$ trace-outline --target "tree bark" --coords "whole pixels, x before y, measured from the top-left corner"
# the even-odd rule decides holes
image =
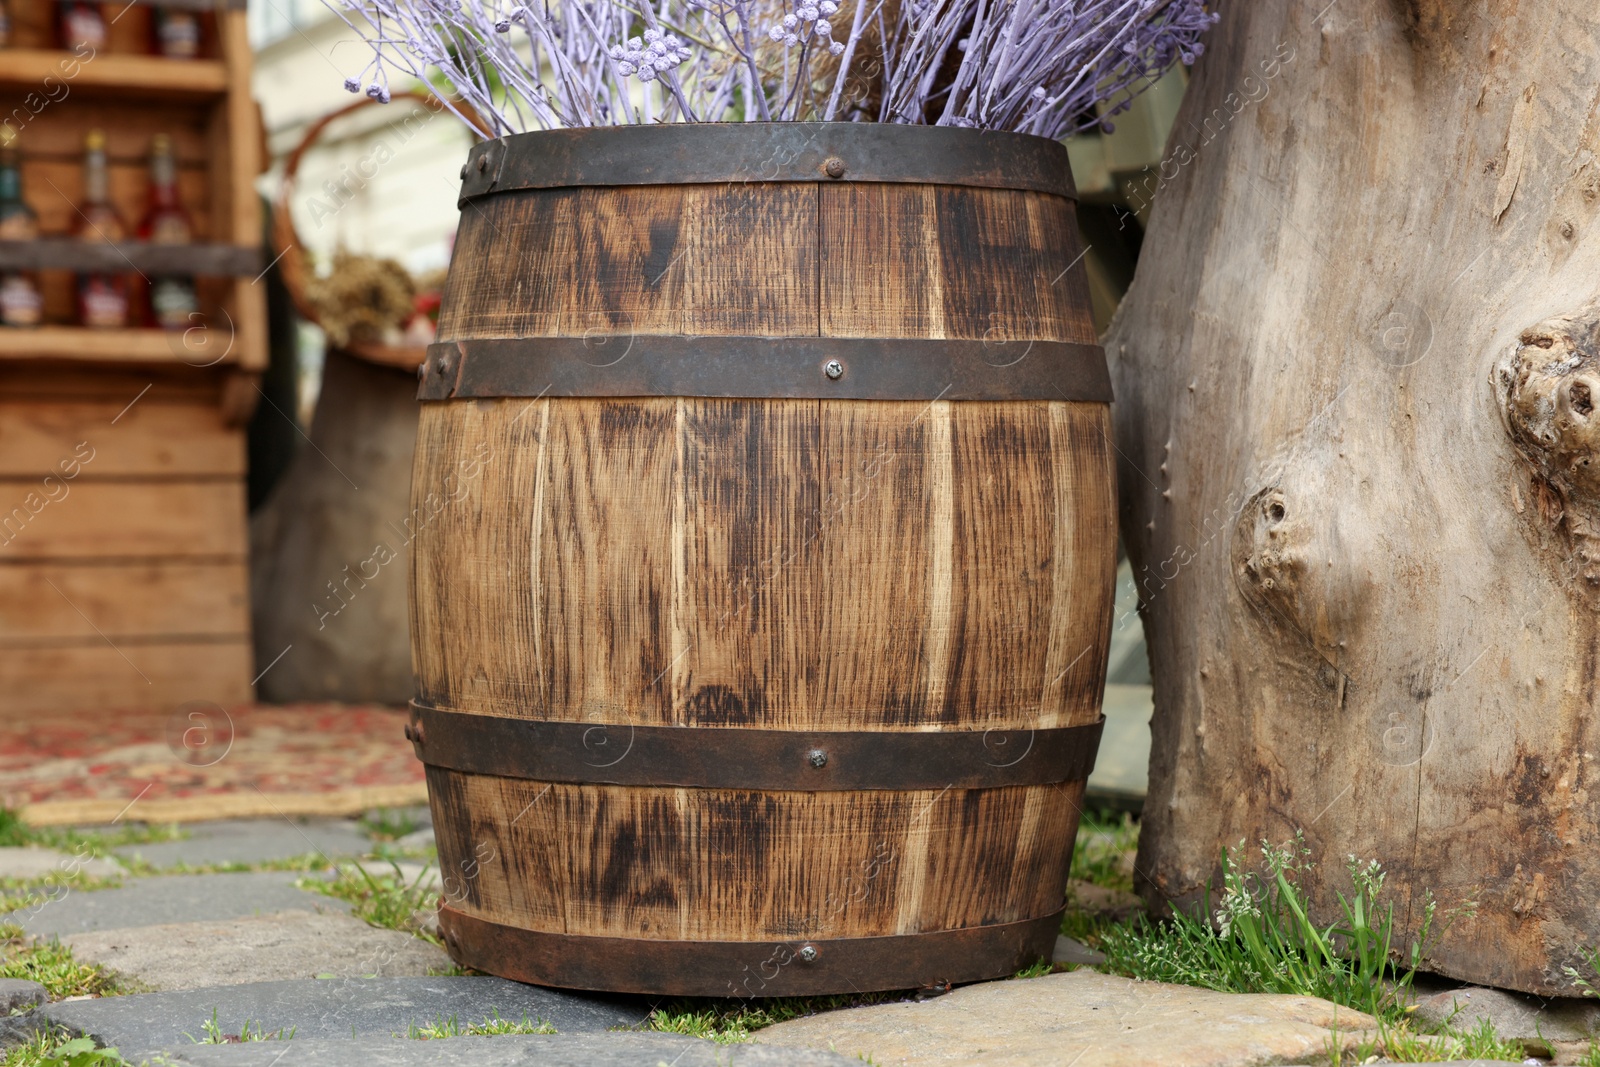
[[[1419,930],[1430,890],[1444,912],[1475,899],[1477,912],[1436,936],[1427,966],[1454,977],[1547,994],[1577,992],[1564,967],[1595,977],[1580,950],[1600,946],[1600,722],[1594,713],[1600,656],[1600,472],[1595,397],[1600,394],[1600,15],[1592,0],[1465,4],[1436,0],[1231,0],[1197,68],[1162,167],[1141,185],[1157,197],[1136,280],[1106,339],[1114,371],[1124,533],[1140,584],[1155,682],[1154,750],[1138,867],[1144,887],[1170,900],[1192,900],[1217,871],[1221,847],[1303,835],[1319,867],[1315,893],[1321,919],[1335,918],[1347,854],[1382,861],[1407,939]]]
[[[408,492],[418,419],[415,375],[361,361],[330,347],[310,436],[252,520],[252,612],[260,697],[273,702],[315,700],[404,703],[412,696],[407,583],[409,542],[414,530]]]

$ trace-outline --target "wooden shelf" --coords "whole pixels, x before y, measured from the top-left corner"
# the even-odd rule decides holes
[[[155,244],[143,241],[91,242],[62,237],[46,237],[32,240],[0,241],[0,271],[53,269],[117,273],[135,270],[148,274],[183,274],[201,276],[253,276],[259,274],[264,261],[261,248],[202,242],[183,244]]]
[[[196,367],[233,364],[239,361],[239,346],[228,323],[224,322],[204,331],[171,332],[153,328],[94,329],[66,326],[45,326],[28,329],[0,329],[0,360],[33,360],[46,359],[117,363],[191,365]]]
[[[229,88],[229,75],[226,64],[220,60],[179,60],[143,55],[100,54],[87,61],[80,60],[73,53],[58,50],[0,49],[0,89],[38,90],[46,77],[68,82],[74,88],[149,99],[172,98],[211,98],[224,96]],[[75,64],[77,75],[68,77],[65,71]]]

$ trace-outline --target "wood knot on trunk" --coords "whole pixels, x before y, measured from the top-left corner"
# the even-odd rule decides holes
[[[1246,599],[1269,615],[1297,619],[1301,586],[1306,570],[1305,558],[1296,542],[1301,523],[1291,515],[1285,493],[1277,486],[1258,491],[1241,511],[1235,531],[1234,565],[1237,585]]]
[[[1528,517],[1565,533],[1571,551],[1565,573],[1600,593],[1600,547],[1593,542],[1600,523],[1600,417],[1595,410],[1600,397],[1600,310],[1599,301],[1572,315],[1554,317],[1523,331],[1513,351],[1490,372],[1508,434],[1531,469],[1531,495],[1537,505]]]

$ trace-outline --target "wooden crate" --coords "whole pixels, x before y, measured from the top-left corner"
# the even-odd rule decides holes
[[[252,410],[266,349],[259,208],[252,183],[260,168],[258,120],[249,92],[249,55],[243,10],[205,10],[203,58],[173,61],[148,55],[149,2],[105,8],[111,24],[108,49],[87,59],[53,48],[51,0],[14,0],[15,48],[0,50],[0,118],[19,132],[25,192],[40,219],[42,242],[0,242],[0,268],[37,268],[45,298],[46,326],[32,330],[0,329],[0,714],[20,715],[98,706],[171,707],[193,699],[228,704],[251,699],[253,668],[249,625],[244,422]],[[205,320],[186,336],[153,329],[87,330],[72,324],[72,249],[47,239],[70,233],[82,192],[82,138],[93,127],[107,133],[112,198],[131,228],[144,211],[149,140],[158,132],[170,135],[179,164],[180,191],[197,229],[193,262],[212,272],[196,279]],[[122,248],[143,263],[137,241]]]

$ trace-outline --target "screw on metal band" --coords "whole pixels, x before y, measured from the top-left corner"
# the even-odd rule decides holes
[[[811,767],[818,769],[825,767],[828,761],[828,756],[826,752],[820,749],[813,749],[807,755],[807,759]]]
[[[817,959],[819,954],[817,949],[814,945],[806,944],[799,949],[796,954],[801,961],[807,963],[812,963]]]
[[[829,178],[836,179],[842,178],[846,172],[847,168],[843,160],[837,157],[829,157],[824,164],[824,171]]]
[[[831,380],[837,380],[843,376],[844,372],[844,366],[838,359],[829,359],[824,367],[824,374]]]

